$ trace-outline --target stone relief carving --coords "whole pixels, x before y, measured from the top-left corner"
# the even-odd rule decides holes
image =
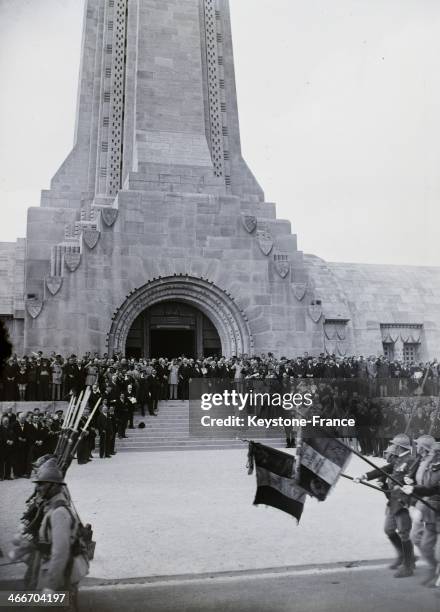
[[[252,215],[242,215],[242,222],[244,227],[248,233],[253,233],[257,226],[257,217]]]
[[[273,247],[274,241],[273,243],[273,238],[268,225],[263,223],[258,222],[257,230],[256,235],[257,233],[257,240],[260,248],[264,255],[269,255]]]
[[[28,299],[25,301],[26,309],[30,317],[34,319],[38,317],[40,314],[43,308],[43,302],[41,299],[37,298],[32,298],[34,299]]]
[[[83,239],[86,245],[91,249],[95,248],[100,236],[100,232],[97,228],[87,227],[82,229],[82,233]]]
[[[320,302],[316,301],[312,301],[309,305],[308,307],[308,311],[309,315],[313,322],[318,323],[320,320],[322,316],[322,305]]]
[[[64,255],[64,261],[66,266],[69,270],[70,272],[74,272],[78,267],[80,263],[81,259],[81,254],[79,250],[77,251],[66,251]]]
[[[115,222],[117,218],[118,214],[118,209],[110,206],[108,207],[102,207],[101,210],[102,219],[107,227],[111,227]]]
[[[61,288],[63,283],[63,277],[61,276],[48,276],[46,279],[46,285],[50,293],[54,296],[56,295]]]
[[[290,270],[290,263],[288,253],[278,251],[274,253],[274,262],[275,268],[279,275],[284,279],[289,274]]]
[[[296,283],[291,283],[293,293],[298,301],[302,301],[307,291],[307,283],[305,282],[302,283],[298,282],[294,282]]]

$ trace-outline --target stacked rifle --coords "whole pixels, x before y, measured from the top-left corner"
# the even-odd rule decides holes
[[[57,460],[57,465],[65,475],[77,451],[78,447],[84,438],[88,433],[88,429],[93,418],[101,402],[101,397],[96,403],[83,426],[79,426],[90,397],[91,390],[88,386],[86,390],[79,395],[78,399],[73,395],[71,399],[65,415],[61,431],[54,454]]]

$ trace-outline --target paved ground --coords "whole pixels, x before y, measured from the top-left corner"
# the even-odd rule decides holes
[[[115,612],[125,608],[133,612],[215,612],[353,612],[376,612],[380,610],[388,612],[438,612],[440,604],[436,591],[418,586],[420,571],[413,578],[398,580],[393,578],[389,569],[375,566],[348,569],[326,568],[298,571],[244,573],[236,576],[216,576],[209,578],[160,581],[154,584],[127,584],[103,587],[87,587],[80,593],[80,612]]]
[[[82,519],[93,524],[97,541],[96,558],[92,565],[91,576],[106,579],[241,570],[369,559],[382,559],[391,556],[391,550],[382,533],[384,499],[380,493],[341,480],[327,501],[322,503],[308,499],[299,527],[294,519],[274,509],[252,505],[255,488],[255,476],[248,476],[245,468],[246,448],[239,450],[211,451],[187,451],[179,453],[124,453],[105,460],[96,459],[86,466],[72,465],[68,475],[68,483]],[[0,547],[7,551],[25,500],[34,486],[27,480],[20,480],[0,483]],[[0,568],[3,578],[21,577],[23,565]],[[347,472],[353,474],[361,473],[366,468],[355,457]]]

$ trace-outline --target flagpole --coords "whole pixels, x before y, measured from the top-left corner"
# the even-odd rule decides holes
[[[302,428],[300,425],[297,435],[296,441],[295,464],[295,479],[298,484],[300,476],[301,466],[302,444],[303,438],[302,432]]]
[[[382,473],[385,477],[389,479],[396,484],[397,484],[400,489],[402,487],[402,483],[393,476],[381,468],[365,457],[360,453],[352,448],[334,435],[330,435],[326,432],[325,438],[330,437],[341,446],[347,449],[357,456],[376,470]],[[425,505],[437,514],[440,514],[440,511],[434,507],[421,497],[413,493],[410,495]],[[294,409],[303,419],[304,417],[300,410]],[[318,426],[318,429],[325,431],[322,427]]]
[[[357,483],[367,487],[381,492],[385,494],[385,491],[381,488],[371,484],[364,481],[359,481],[361,482]],[[341,474],[341,477],[345,478],[351,481],[355,481],[355,479],[354,478],[350,476],[345,474]]]

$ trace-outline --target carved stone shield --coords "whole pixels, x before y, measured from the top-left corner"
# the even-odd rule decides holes
[[[274,261],[275,267],[278,273],[283,279],[287,276],[290,271],[290,263],[289,258],[287,253],[276,252],[274,255]]]
[[[273,247],[273,240],[272,235],[267,225],[262,225],[258,224],[257,234],[257,238],[259,246],[264,255],[269,255]]]
[[[322,305],[315,302],[311,302],[313,303],[308,306],[308,312],[311,319],[316,323],[318,323],[321,318],[322,314]]]
[[[33,299],[26,300],[26,309],[29,315],[30,316],[34,319],[38,317],[42,310],[43,306],[43,302],[41,299],[35,298]]]
[[[107,226],[110,227],[114,224],[118,215],[118,209],[110,206],[106,207],[102,207],[101,210],[102,219]]]
[[[66,265],[70,272],[74,272],[78,267],[80,263],[81,259],[81,253],[79,252],[71,252],[67,251],[64,255],[64,260]]]
[[[61,276],[48,276],[46,279],[46,285],[48,289],[53,296],[57,294],[61,287],[63,283],[63,277]]]
[[[243,225],[247,232],[251,233],[256,229],[257,225],[257,220],[256,216],[250,215],[242,215],[242,219]]]
[[[306,293],[307,289],[307,284],[306,282],[302,283],[292,283],[292,289],[295,296],[298,301],[301,301],[304,297]]]
[[[92,249],[95,247],[99,239],[100,235],[100,231],[96,229],[92,228],[83,228],[82,230],[82,234],[84,241],[89,248]]]

